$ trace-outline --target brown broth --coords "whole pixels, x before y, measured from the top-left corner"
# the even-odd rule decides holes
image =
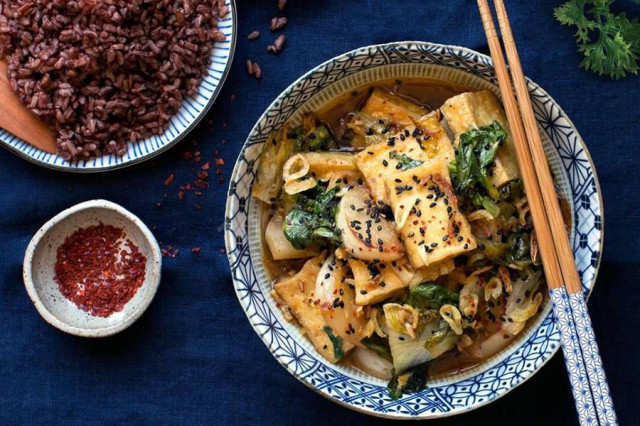
[[[348,114],[357,110],[364,104],[371,90],[375,87],[379,87],[424,106],[431,111],[438,108],[449,98],[469,90],[468,88],[441,81],[425,79],[406,79],[404,80],[383,80],[374,84],[370,84],[359,87],[351,92],[343,94],[330,101],[317,110],[315,114],[319,119],[327,123],[334,129],[339,125],[339,121]]]

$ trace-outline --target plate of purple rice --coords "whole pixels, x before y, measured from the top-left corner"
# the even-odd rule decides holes
[[[236,8],[233,0],[0,0],[0,59],[9,62],[8,77],[17,96],[33,114],[48,125],[56,136],[57,153],[44,152],[0,128],[0,144],[21,157],[45,167],[74,172],[96,172],[117,169],[144,161],[166,150],[184,138],[202,119],[219,93],[231,66],[236,40]]]

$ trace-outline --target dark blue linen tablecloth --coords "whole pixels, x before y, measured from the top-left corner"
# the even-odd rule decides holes
[[[121,171],[95,175],[77,175],[44,170],[0,149],[0,260],[0,424],[95,423],[299,425],[316,424],[376,424],[383,421],[347,410],[315,394],[282,369],[250,327],[236,299],[223,246],[223,219],[228,177],[248,132],[269,103],[289,84],[312,67],[340,53],[369,44],[403,40],[420,40],[465,46],[488,53],[474,1],[368,1],[289,0],[286,48],[278,57],[266,53],[266,47],[276,37],[268,32],[268,20],[278,13],[275,0],[239,0],[239,39],[231,74],[213,109],[190,137],[156,159]],[[580,70],[571,29],[561,27],[552,17],[552,8],[561,2],[548,0],[531,2],[510,1],[508,5],[525,72],[553,96],[572,119],[588,145],[598,171],[604,197],[605,246],[598,282],[589,305],[621,424],[637,424],[640,366],[637,360],[640,347],[636,325],[640,322],[639,261],[640,149],[639,76],[613,81]],[[181,250],[177,257],[164,259],[162,284],[152,305],[137,323],[117,336],[100,340],[83,339],[61,333],[41,320],[22,285],[21,266],[24,250],[35,231],[53,215],[77,202],[101,197],[125,206],[147,223],[163,246],[171,245]],[[474,412],[445,420],[441,424],[577,424],[562,355],[556,355],[537,375],[500,400]],[[199,201],[190,193],[184,202],[177,198],[177,184],[192,182],[197,172],[194,161],[183,158],[182,152],[200,150],[204,161],[224,158],[223,175],[211,176],[211,186]],[[260,82],[246,75],[245,59],[258,60],[264,75]],[[256,28],[263,34],[256,42],[246,41],[246,35]],[[625,0],[617,2],[640,16],[640,8]],[[173,172],[176,182],[166,189],[163,181]],[[201,247],[201,255],[190,252],[193,247]]]

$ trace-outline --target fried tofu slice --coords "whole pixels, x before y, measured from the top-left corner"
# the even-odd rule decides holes
[[[379,88],[375,88],[367,100],[361,111],[370,115],[376,118],[390,121],[401,126],[409,126],[421,116],[429,112],[427,109],[411,101],[400,96],[391,94],[389,91]]]
[[[356,299],[356,304],[361,305],[374,304],[399,295],[403,290],[420,284],[427,281],[432,281],[440,276],[448,273],[454,269],[454,261],[450,259],[433,264],[426,268],[414,269],[405,259],[395,262],[385,264],[364,262],[356,259],[349,259],[349,265],[354,276],[354,280]]]
[[[303,267],[298,273],[275,284],[274,288],[279,297],[302,327],[306,335],[319,353],[333,364],[340,360],[335,357],[333,344],[324,328],[326,325],[319,307],[314,304],[314,295],[316,278],[324,261],[324,253],[307,261]],[[355,347],[350,343],[342,340],[342,350],[345,354]]]
[[[412,168],[398,173],[385,181],[390,200],[390,205],[393,210],[397,228],[402,236],[409,259],[414,268],[426,267],[440,261],[454,257],[476,248],[476,242],[467,219],[458,209],[458,202],[452,188],[447,163],[441,161]]]
[[[354,276],[355,294],[355,301],[357,305],[366,305],[376,303],[396,295],[408,286],[394,271],[393,269],[384,264],[369,263],[355,259],[349,259],[349,265]]]
[[[441,108],[448,125],[455,136],[454,146],[457,146],[460,135],[468,131],[470,127],[480,127],[488,125],[497,120],[507,132],[507,136],[502,147],[498,150],[490,181],[494,186],[499,187],[512,180],[520,177],[515,148],[504,111],[495,95],[489,90],[475,92],[466,92],[448,99]]]
[[[389,198],[385,184],[385,180],[392,178],[399,172],[413,161],[422,165],[442,161],[448,163],[454,159],[455,153],[452,143],[446,132],[440,123],[440,111],[435,111],[415,120],[418,127],[408,128],[398,135],[389,138],[388,142],[371,145],[355,156],[355,163],[364,177],[376,202],[389,205]]]

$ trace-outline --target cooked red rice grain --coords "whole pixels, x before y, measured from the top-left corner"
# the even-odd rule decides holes
[[[262,75],[262,72],[260,67],[259,64],[254,62],[253,65],[252,70],[253,68],[253,74],[255,75],[256,79],[260,79]]]
[[[274,42],[274,46],[278,52],[282,51],[283,48],[286,40],[284,35],[279,35]]]
[[[285,17],[273,17],[270,22],[270,31],[273,32],[277,31],[283,28],[287,23],[287,18]]]

